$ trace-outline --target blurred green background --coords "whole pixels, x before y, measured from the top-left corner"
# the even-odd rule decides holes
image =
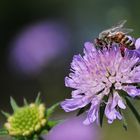
[[[16,0],[1,0],[0,3],[0,88],[1,94],[0,103],[0,109],[6,111],[11,111],[9,100],[10,96],[14,97],[21,106],[23,97],[26,97],[28,101],[33,101],[40,90],[44,102],[49,106],[56,102],[63,100],[66,98],[70,97],[71,89],[66,88],[64,85],[64,77],[68,75],[73,55],[82,52],[84,42],[93,40],[103,30],[111,26],[115,23],[123,19],[128,21],[126,26],[134,29],[132,35],[136,38],[140,36],[140,0],[118,0],[114,1],[110,0],[63,0],[26,0],[22,1]],[[102,130],[101,128],[102,133],[101,140],[133,140],[131,139],[140,140],[140,128],[132,114],[128,111],[126,114],[129,121],[128,131],[126,133],[121,126],[122,124],[117,121],[111,125],[105,124]],[[57,117],[60,118],[66,117],[63,111],[59,109]],[[47,36],[50,44],[49,48],[40,47],[43,45],[48,45]],[[136,102],[136,105],[140,113],[140,104]],[[44,58],[39,56],[45,51],[49,53],[43,54]],[[1,122],[4,122],[4,117],[0,115]],[[31,42],[25,38],[31,38]],[[47,31],[49,30],[51,37],[50,37]],[[20,49],[20,45],[24,46]],[[60,37],[57,41],[57,36]],[[34,43],[36,47],[34,50]],[[29,59],[30,63],[27,63]],[[47,32],[42,31],[43,29]]]

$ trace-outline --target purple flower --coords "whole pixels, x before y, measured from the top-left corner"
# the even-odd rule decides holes
[[[100,132],[96,126],[97,125],[90,125],[86,126],[81,123],[83,121],[83,117],[85,116],[79,116],[81,117],[71,118],[70,118],[63,122],[59,124],[50,131],[44,138],[44,140],[98,140],[102,139],[100,137]]]
[[[140,89],[137,89],[136,84],[140,82],[140,65],[137,65],[139,61],[139,55],[137,51],[133,51],[125,50],[125,57],[122,57],[120,51],[118,44],[113,44],[109,49],[105,49],[101,50],[95,48],[93,43],[87,42],[85,45],[83,58],[80,54],[75,56],[74,56],[73,60],[71,64],[71,72],[68,77],[65,78],[65,86],[75,89],[72,92],[72,99],[67,99],[61,103],[62,108],[67,112],[73,111],[77,109],[82,108],[86,106],[90,103],[91,104],[90,108],[87,112],[87,117],[83,124],[89,124],[95,121],[99,122],[99,110],[103,102],[105,105],[105,115],[108,119],[108,123],[112,123],[116,119],[122,120],[121,109],[125,109],[126,107],[125,103],[121,95],[120,96],[120,91],[126,92],[128,96],[132,97],[132,98],[136,96],[140,96]],[[136,48],[139,48],[140,44],[136,40]],[[104,101],[104,97],[108,97],[108,101]]]
[[[44,21],[37,23],[36,23],[29,25],[22,30],[20,32],[13,40],[10,44],[10,52],[9,57],[10,67],[16,72],[22,75],[22,74],[28,76],[36,76],[41,73],[43,69],[47,66],[55,59],[61,55],[64,55],[68,49],[69,45],[69,40],[70,34],[66,25],[62,22],[57,21],[53,20]]]

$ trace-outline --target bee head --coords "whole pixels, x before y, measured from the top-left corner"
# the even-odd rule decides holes
[[[109,31],[104,31],[99,34],[99,39],[103,39],[104,41],[104,37],[105,38],[109,35]]]

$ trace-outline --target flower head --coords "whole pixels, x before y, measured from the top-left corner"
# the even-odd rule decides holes
[[[47,119],[45,117],[45,106],[42,104],[38,105],[34,104],[29,104],[31,105],[22,107],[15,112],[12,116],[8,117],[7,123],[5,123],[5,127],[8,131],[10,135],[15,136],[30,136],[32,134],[41,130],[41,128],[45,126],[47,122]]]
[[[110,45],[109,49],[105,49],[101,50],[96,48],[93,43],[89,42],[85,43],[84,54],[83,56],[79,55],[75,55],[71,64],[71,72],[68,77],[65,78],[65,86],[75,89],[72,92],[72,99],[67,99],[61,103],[62,108],[67,112],[73,111],[77,109],[82,108],[90,104],[90,108],[87,112],[87,117],[84,123],[89,124],[95,121],[99,123],[100,115],[100,108],[104,105],[104,111],[109,123],[112,123],[116,119],[122,119],[122,115],[121,110],[126,108],[126,104],[122,96],[126,93],[126,95],[133,98],[140,95],[140,89],[137,89],[137,85],[140,81],[140,66],[138,65],[139,59],[138,54],[134,51],[125,50],[125,57],[122,57],[119,48],[119,44],[114,44]],[[138,47],[140,46],[137,42]]]
[[[24,139],[28,140],[32,139],[36,139],[42,135],[43,132],[43,134],[48,133],[49,130],[59,122],[60,121],[55,121],[51,120],[51,122],[49,119],[52,114],[57,106],[60,104],[54,104],[54,105],[46,110],[46,108],[44,104],[40,102],[40,97],[38,96],[35,101],[34,103],[28,104],[25,98],[24,102],[24,106],[20,107],[17,104],[13,98],[11,98],[11,105],[14,111],[12,115],[11,115],[8,113],[3,112],[3,114],[7,117],[7,121],[4,125],[4,129],[0,130],[0,134],[3,133],[4,135],[8,135],[14,138],[21,139],[25,140]]]

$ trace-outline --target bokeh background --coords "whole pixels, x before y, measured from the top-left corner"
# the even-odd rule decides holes
[[[17,101],[19,105],[22,105],[23,96],[30,102],[34,100],[40,90],[42,99],[46,104],[46,106],[49,106],[56,102],[63,100],[66,98],[70,97],[71,90],[64,86],[64,77],[69,74],[70,63],[74,54],[82,53],[83,46],[84,42],[93,40],[103,30],[123,19],[127,19],[127,27],[131,27],[135,31],[131,34],[136,38],[140,36],[140,0],[118,0],[114,1],[110,0],[40,0],[26,0],[22,1],[16,0],[1,0],[0,3],[0,96],[0,109],[2,110],[11,112],[9,101],[10,96],[14,97]],[[84,132],[88,134],[85,140],[115,140],[121,139],[126,140],[140,140],[140,128],[135,119],[128,109],[126,112],[126,117],[128,120],[128,131],[125,132],[120,122],[116,121],[112,125],[108,125],[105,119],[105,123],[102,129],[100,129],[94,124],[84,131],[85,128],[82,129],[81,136]],[[60,108],[54,115],[54,119],[63,119],[71,117],[75,115],[75,112],[66,114]],[[71,123],[72,127],[76,127],[75,134],[70,131],[68,135],[76,135],[79,128],[77,127],[85,127],[75,123]],[[66,126],[59,126],[59,134],[63,133],[63,129],[72,129],[66,122]],[[0,118],[1,126],[5,119],[1,114]],[[135,102],[137,108],[140,112],[140,103]],[[52,134],[58,136],[57,127]],[[79,137],[76,140],[84,140]],[[99,132],[94,135],[97,130]],[[54,138],[50,138],[50,140],[54,140]],[[89,132],[91,135],[89,139]],[[73,137],[71,140],[75,140]],[[88,132],[87,129],[90,129]]]

